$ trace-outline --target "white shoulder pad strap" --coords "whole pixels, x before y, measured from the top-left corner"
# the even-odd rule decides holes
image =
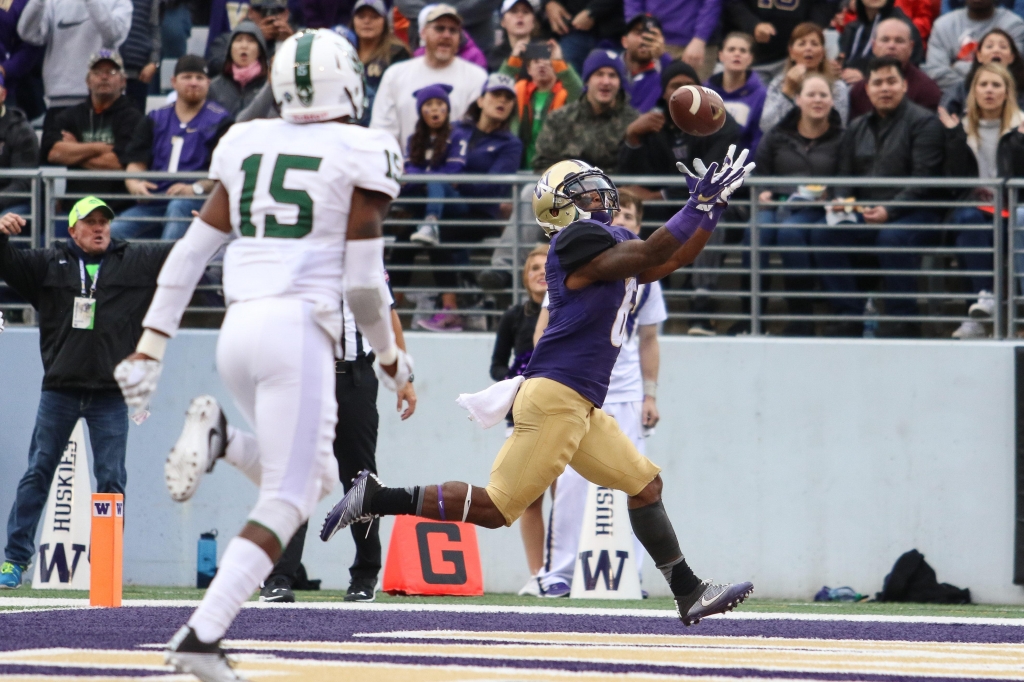
[[[231,234],[217,229],[197,217],[193,221],[185,234],[173,247],[165,262],[157,280],[158,287],[143,323],[144,328],[153,329],[173,338],[178,328],[182,316],[209,260],[231,239]]]

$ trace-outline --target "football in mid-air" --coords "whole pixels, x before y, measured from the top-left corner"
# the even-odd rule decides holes
[[[719,95],[711,89],[695,85],[685,85],[675,90],[669,101],[669,111],[674,122],[683,131],[694,136],[705,136],[715,133],[723,127],[726,119],[726,111],[723,101]]]

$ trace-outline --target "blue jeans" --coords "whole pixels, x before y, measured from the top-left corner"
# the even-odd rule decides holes
[[[152,201],[138,204],[122,212],[111,224],[111,237],[119,239],[144,238],[159,238],[165,240],[177,240],[183,236],[192,220],[191,212],[200,210],[204,202],[204,199],[173,199],[168,202],[160,201]],[[141,218],[167,218],[167,222],[137,220]]]
[[[557,39],[562,51],[564,60],[573,66],[577,73],[582,74],[584,61],[589,54],[597,45],[598,40],[592,32],[581,32],[575,29],[570,29],[569,33]]]
[[[950,221],[958,225],[987,225],[988,230],[965,230],[958,233],[956,239],[956,246],[962,248],[982,248],[993,249],[993,215],[972,207],[962,207],[955,210]],[[984,270],[993,271],[993,253],[961,253],[958,259],[962,268],[969,270]],[[975,275],[970,277],[973,292],[977,293],[983,290],[993,291],[993,277],[989,275]]]
[[[937,233],[933,230],[901,228],[901,224],[939,223],[940,217],[935,211],[924,209],[912,209],[876,229],[845,229],[838,227],[814,230],[811,236],[812,244],[817,247],[856,246],[872,245],[888,248],[899,247],[904,251],[893,253],[879,253],[877,257],[879,265],[883,270],[912,270],[919,267],[920,254],[913,249],[935,243]],[[895,316],[912,316],[918,314],[916,299],[913,295],[917,289],[916,277],[911,276],[885,274],[883,287],[887,293],[905,293],[908,297],[885,299],[885,314]],[[855,276],[842,274],[822,274],[821,278],[826,292],[851,293],[857,291]],[[851,265],[851,253],[819,252],[814,255],[815,265],[821,269],[849,269]],[[864,309],[864,298],[833,298],[832,305],[836,313],[842,315],[860,315]]]
[[[451,203],[429,202],[425,208],[425,215],[432,215],[439,219],[446,217],[455,219],[464,218],[469,214],[469,205],[464,203]],[[455,199],[462,198],[460,193],[451,184],[439,182],[427,182],[426,187],[427,198],[435,200],[442,199]]]
[[[824,209],[819,207],[806,207],[796,210],[791,206],[775,207],[759,211],[757,221],[759,225],[778,223],[793,226],[778,228],[759,228],[758,234],[760,247],[809,247],[811,230],[800,225],[820,224],[825,222]],[[784,269],[810,270],[812,266],[811,257],[808,251],[788,251],[780,254]],[[810,291],[815,283],[811,275],[790,275],[783,278],[784,289],[788,291]],[[805,298],[794,298],[787,301],[789,312],[796,314],[810,314],[812,310],[812,300]],[[765,269],[769,264],[769,254],[762,251],[760,267]],[[750,252],[744,252],[742,257],[743,267],[750,268]],[[751,240],[750,229],[744,232],[743,245],[749,247]],[[760,290],[764,292],[766,287],[762,285]]]
[[[87,422],[93,457],[98,493],[124,493],[127,476],[125,461],[129,422],[126,405],[119,391],[77,391],[43,390],[41,396],[30,447],[28,468],[19,483],[14,504],[8,520],[5,559],[26,566],[33,558],[36,529],[48,496],[54,474],[78,419],[84,417]]]

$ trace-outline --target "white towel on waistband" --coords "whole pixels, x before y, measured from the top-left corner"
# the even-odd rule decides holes
[[[525,379],[522,375],[498,382],[484,390],[473,394],[461,393],[456,401],[458,405],[469,411],[471,421],[476,421],[485,429],[492,427],[504,419],[512,405],[519,389]]]

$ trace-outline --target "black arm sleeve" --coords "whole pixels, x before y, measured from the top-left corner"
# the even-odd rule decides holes
[[[613,235],[599,225],[589,222],[577,222],[564,229],[558,236],[555,247],[555,252],[563,269],[568,275],[590,262],[601,253],[615,246],[616,241]]]
[[[503,315],[500,321],[496,336],[491,362],[490,375],[493,381],[502,381],[509,370],[509,363],[514,346],[517,323],[517,319],[522,313],[522,305],[508,309]]]
[[[153,120],[148,116],[143,116],[136,125],[134,131],[121,160],[125,167],[132,163],[142,163],[148,170],[152,162],[153,132]]]

